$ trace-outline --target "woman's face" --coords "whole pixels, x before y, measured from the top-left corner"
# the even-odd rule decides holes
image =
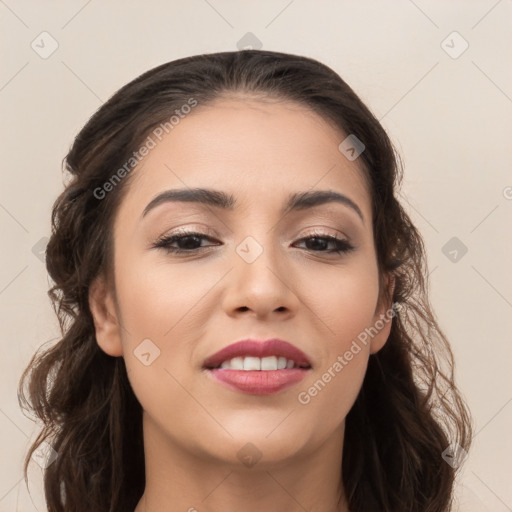
[[[378,305],[379,285],[376,256],[373,242],[371,200],[358,159],[351,161],[337,148],[346,137],[314,113],[292,103],[263,102],[234,96],[194,110],[159,141],[138,167],[116,215],[114,226],[115,295],[107,293],[109,313],[103,320],[95,313],[97,341],[106,353],[124,357],[130,382],[145,412],[146,427],[171,444],[202,458],[239,464],[261,456],[260,465],[309,455],[326,442],[341,449],[344,421],[362,385],[370,353],[380,349],[388,337],[391,321],[386,314],[390,305]],[[288,386],[277,390],[265,386],[264,369],[255,378],[256,386],[245,390],[220,383],[213,375],[233,370],[213,370],[204,368],[206,358],[243,338],[263,341],[273,338],[283,339],[306,354],[311,368],[290,371],[301,379],[293,383],[282,370],[271,370]],[[206,188],[233,200],[232,206],[160,199],[147,208],[158,195],[173,190],[189,191]],[[307,203],[283,213],[291,197],[320,191],[333,191],[348,200]],[[202,235],[157,246],[159,241],[185,230]],[[344,241],[339,244],[325,237],[335,237]],[[172,248],[182,249],[183,253],[170,252]]]

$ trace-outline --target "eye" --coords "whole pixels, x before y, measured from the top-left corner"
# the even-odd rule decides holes
[[[302,238],[297,242],[304,242],[311,247],[306,249],[315,252],[321,252],[330,254],[335,253],[337,254],[348,253],[354,250],[355,248],[348,240],[318,232],[315,232],[310,236]],[[325,250],[329,243],[335,247],[329,250]]]
[[[214,241],[212,237],[208,236],[203,233],[184,230],[177,233],[160,237],[151,247],[164,249],[166,252],[176,254],[191,254],[196,253],[203,249],[219,244],[217,243],[205,246],[200,244],[204,241]],[[295,243],[304,243],[310,246],[305,249],[313,252],[334,253],[339,254],[351,252],[356,248],[345,239],[319,232],[315,232],[308,236],[300,239]],[[330,243],[335,247],[333,248],[326,250]]]
[[[167,253],[182,254],[191,254],[199,249],[203,249],[206,247],[201,245],[202,240],[213,240],[212,238],[202,233],[184,230],[171,235],[165,235],[158,239],[153,245],[154,248],[163,248]],[[175,247],[171,244],[176,244],[179,246]]]

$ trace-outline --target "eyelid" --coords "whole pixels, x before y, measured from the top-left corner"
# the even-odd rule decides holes
[[[307,228],[304,235],[300,235],[301,237],[306,236],[312,236],[316,235],[321,236],[331,236],[342,237],[348,241],[352,238],[340,230],[333,228],[329,228],[325,226],[315,226],[313,227]]]
[[[188,249],[181,249],[170,245],[181,239],[194,236],[201,239],[201,244],[204,240],[216,242],[216,238],[198,230],[186,228],[181,228],[161,236],[152,244],[151,248],[158,249],[162,249],[168,253],[178,257],[183,256],[183,257],[199,255],[208,251],[208,249],[219,245],[219,243],[215,243],[205,246]],[[336,235],[328,232],[324,228],[320,230],[317,226],[313,231],[309,231],[302,236],[294,238],[294,244],[304,243],[315,238],[327,240],[331,243],[335,244],[336,248],[324,251],[316,251],[312,249],[304,249],[309,253],[329,257],[336,254],[339,257],[350,253],[358,248],[352,243],[349,237]],[[223,245],[221,241],[220,245]]]
[[[219,238],[219,236],[213,229],[206,227],[197,227],[188,225],[185,227],[178,227],[171,230],[165,232],[157,238],[157,240],[164,239],[177,235],[198,235],[215,238]]]
[[[206,227],[196,229],[191,226],[179,227],[171,231],[163,233],[162,235],[157,238],[156,242],[178,235],[194,235],[215,238],[219,238],[216,232],[210,228]],[[333,236],[351,243],[351,237],[345,233],[333,228],[321,227],[315,227],[309,229],[301,234],[292,237],[292,240],[296,241],[313,236]]]

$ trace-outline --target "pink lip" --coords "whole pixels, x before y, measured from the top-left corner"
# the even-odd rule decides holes
[[[208,369],[213,369],[219,367],[223,361],[229,360],[235,357],[242,357],[251,356],[261,358],[271,356],[284,357],[295,362],[296,366],[312,366],[306,354],[296,347],[286,341],[275,338],[265,341],[261,341],[248,339],[237,342],[222,349],[206,359],[203,366]]]
[[[204,367],[215,380],[226,387],[247,393],[259,395],[268,395],[286,389],[303,379],[311,368],[311,364],[308,358],[301,350],[287,342],[279,339],[272,339],[265,341],[261,341],[246,339],[228,346],[214,354],[205,360]],[[289,360],[293,360],[296,366],[303,366],[303,368],[297,368],[278,370],[256,370],[250,371],[225,369],[219,368],[222,362],[237,357],[247,357],[245,356],[262,357],[272,356],[283,357]]]
[[[222,369],[212,369],[207,372],[219,383],[229,388],[247,393],[259,395],[268,395],[285,389],[302,380],[311,369],[295,368],[294,369],[253,371]]]

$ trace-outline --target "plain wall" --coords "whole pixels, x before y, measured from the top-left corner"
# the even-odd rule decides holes
[[[0,512],[44,510],[39,466],[30,467],[32,500],[22,479],[22,458],[37,428],[19,411],[16,388],[22,371],[39,345],[58,336],[57,323],[46,294],[50,282],[40,255],[49,234],[51,205],[63,187],[61,163],[76,133],[92,114],[117,89],[141,73],[162,63],[193,54],[233,50],[248,31],[254,34],[265,49],[312,56],[332,67],[351,85],[382,122],[401,153],[405,163],[404,203],[425,239],[429,258],[431,299],[441,325],[451,341],[455,352],[457,381],[469,403],[475,422],[474,444],[458,483],[462,511],[512,511],[512,442],[511,330],[512,322],[511,232],[512,190],[511,160],[512,110],[511,33],[512,5],[510,0],[460,1],[321,1],[190,1],[104,2],[99,1],[0,1],[2,56],[0,72],[1,137],[2,147],[0,194],[1,261],[0,270],[1,359],[0,432]],[[55,52],[47,57],[53,43],[45,31],[59,44]]]

